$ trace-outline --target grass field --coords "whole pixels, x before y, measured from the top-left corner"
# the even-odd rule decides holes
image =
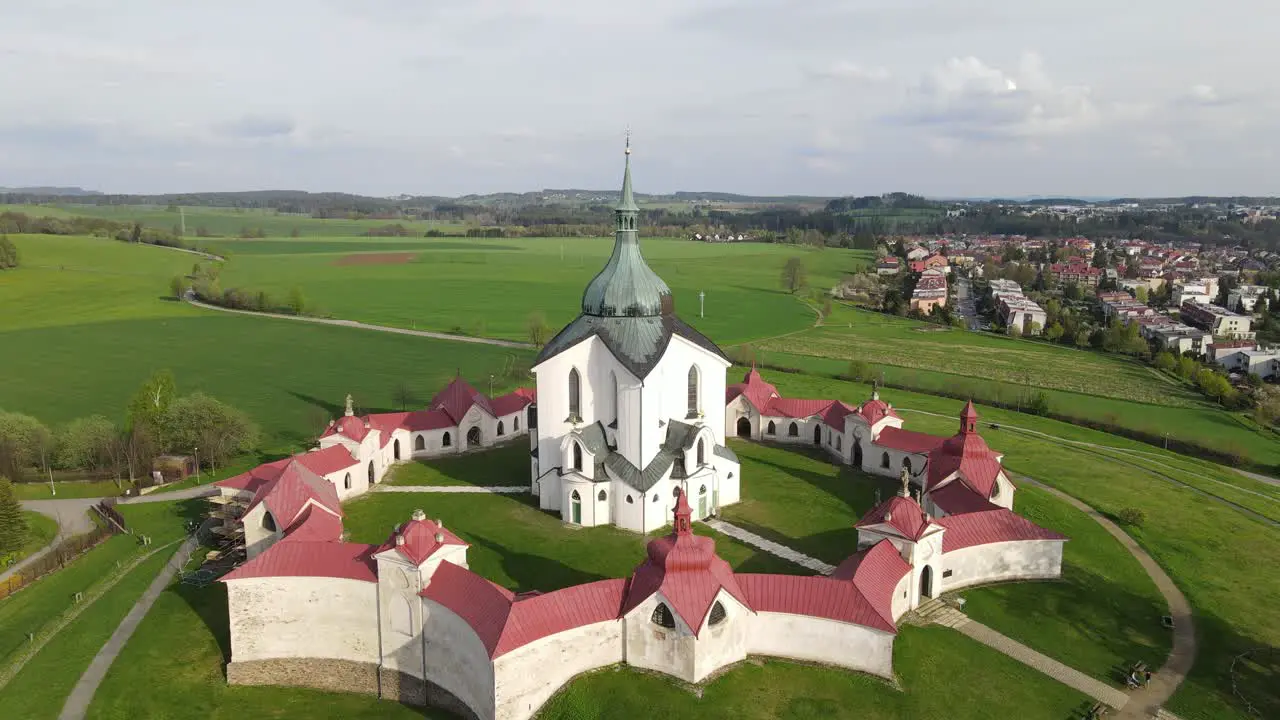
[[[29,511],[23,511],[23,516],[27,524],[27,539],[23,547],[16,552],[12,559],[15,563],[20,561],[46,546],[56,537],[58,528],[56,521],[40,513]]]
[[[373,323],[449,332],[459,329],[470,334],[527,341],[527,320],[532,309],[543,312],[550,327],[557,330],[577,316],[584,288],[605,263],[613,248],[612,238],[546,238],[475,240],[376,239],[367,245],[351,238],[309,239],[300,241],[268,240],[225,241],[217,246],[233,254],[222,275],[222,286],[266,291],[280,297],[297,285],[319,310],[339,317]],[[813,324],[814,314],[779,288],[781,270],[787,258],[800,255],[806,262],[813,287],[831,287],[843,273],[853,271],[869,261],[866,253],[834,249],[818,251],[786,245],[697,243],[681,240],[648,238],[641,240],[647,262],[671,287],[682,317],[717,342],[729,344],[800,330]],[[413,254],[413,261],[358,265],[342,264],[350,253],[394,251]],[[705,318],[698,318],[699,292],[705,292]]]

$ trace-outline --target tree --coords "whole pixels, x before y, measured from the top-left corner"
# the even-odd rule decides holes
[[[1260,424],[1266,426],[1273,425],[1280,421],[1280,387],[1271,385],[1257,388],[1254,392],[1255,407],[1254,418]]]
[[[136,428],[140,426],[149,431],[158,431],[168,409],[176,396],[176,383],[172,372],[166,368],[153,373],[139,388],[131,399],[126,411],[126,430],[131,433]]]
[[[109,468],[111,455],[110,446],[119,432],[111,421],[99,414],[74,420],[59,431],[57,441],[56,465],[63,468],[84,470],[91,473]]]
[[[1177,366],[1177,361],[1171,353],[1166,351],[1161,351],[1156,354],[1153,360],[1154,366],[1161,371],[1170,372],[1174,371]]]
[[[134,244],[141,242],[142,230],[142,226],[140,222],[135,222],[131,230],[129,237],[129,242]]]
[[[52,433],[36,418],[20,413],[0,411],[0,442],[6,446],[10,462],[20,470],[39,466],[43,467],[53,445]],[[10,476],[14,481],[19,478],[14,474]]]
[[[856,381],[865,381],[874,378],[874,372],[870,364],[863,360],[855,360],[850,361],[847,373],[850,378]]]
[[[303,315],[307,307],[307,302],[302,290],[299,286],[294,286],[290,291],[288,296],[287,305],[288,309],[295,315]]]
[[[179,275],[175,275],[170,282],[170,293],[175,299],[182,300],[188,288],[188,283],[185,276]]]
[[[1149,292],[1146,286],[1139,286],[1136,290],[1135,299],[1139,302],[1145,304],[1149,301]]]
[[[548,325],[544,314],[540,311],[535,311],[529,314],[527,322],[527,330],[529,339],[531,343],[538,347],[542,347],[550,337],[551,329]]]
[[[784,265],[781,276],[781,282],[784,289],[794,294],[807,285],[807,271],[803,262],[799,257],[792,257],[787,259]]]
[[[9,239],[7,235],[0,235],[0,270],[16,268],[19,264],[19,257],[17,249],[13,242]]]
[[[1058,342],[1063,336],[1065,331],[1062,325],[1057,322],[1051,322],[1045,331],[1045,337],[1052,342]]]
[[[258,429],[244,413],[207,395],[198,392],[177,399],[170,405],[163,421],[163,447],[172,451],[189,452],[199,447],[201,460],[215,469],[235,455],[252,450],[258,439]]]
[[[393,402],[397,404],[402,412],[405,411],[408,406],[416,404],[418,400],[416,395],[406,383],[400,382],[393,391]]]
[[[20,504],[13,491],[12,483],[8,478],[0,477],[0,554],[6,554],[18,551],[25,545],[28,535],[28,527]]]
[[[1064,289],[1064,296],[1068,299],[1077,301],[1082,298],[1082,293],[1080,287],[1075,283],[1068,283]]]

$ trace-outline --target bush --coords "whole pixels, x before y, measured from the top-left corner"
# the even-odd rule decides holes
[[[1128,507],[1120,510],[1117,515],[1121,522],[1132,527],[1141,527],[1145,523],[1146,517],[1145,511],[1139,508],[1132,507]]]

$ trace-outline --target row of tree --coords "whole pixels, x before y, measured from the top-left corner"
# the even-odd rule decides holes
[[[215,469],[230,459],[257,447],[259,431],[244,413],[201,392],[178,396],[172,374],[166,370],[153,374],[130,399],[122,424],[100,415],[76,419],[53,431],[33,416],[0,410],[0,475],[16,481],[39,480],[55,469],[80,471],[91,475],[133,480],[149,475],[155,457],[165,453],[189,455],[197,453],[201,465]]]
[[[0,235],[0,270],[11,269],[18,267],[20,263],[18,251],[12,240],[5,235]]]
[[[300,315],[307,314],[311,307],[302,289],[296,285],[282,298],[274,296],[264,290],[250,290],[238,288],[223,288],[221,284],[221,263],[213,262],[194,265],[191,275],[171,277],[169,288],[170,294],[176,299],[183,300],[189,292],[202,302],[230,309]]]

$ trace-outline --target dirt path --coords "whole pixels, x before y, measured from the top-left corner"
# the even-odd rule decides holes
[[[444,340],[519,349],[535,349],[534,345],[527,343],[419,330],[414,330],[363,323],[358,321],[334,319],[230,309],[203,303],[188,296],[187,303],[200,308],[222,312],[296,321],[385,332]]]

